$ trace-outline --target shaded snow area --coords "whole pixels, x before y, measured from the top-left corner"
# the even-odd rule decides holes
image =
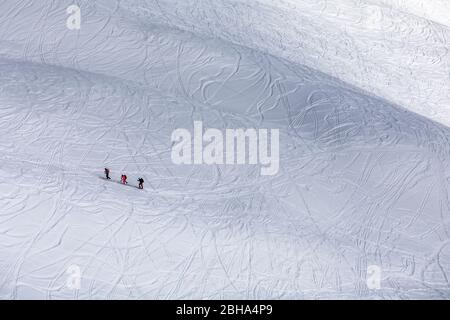
[[[4,0],[0,2],[0,298],[79,299],[103,298],[126,299],[210,299],[330,298],[347,299],[450,298],[450,149],[449,12],[449,1],[326,0],[256,0],[178,1],[170,0],[74,1],[81,9],[81,30],[68,30],[66,9],[73,1]],[[194,120],[214,128],[275,128],[280,130],[280,166],[277,175],[262,176],[258,165],[175,165],[171,159],[171,133],[178,128],[192,129]],[[69,280],[75,267],[81,280],[74,288]],[[111,168],[112,181],[103,180],[103,167]],[[117,182],[124,172],[131,182],[126,187]],[[144,191],[135,187],[140,176],[146,180]],[[379,286],[369,285],[375,267]]]

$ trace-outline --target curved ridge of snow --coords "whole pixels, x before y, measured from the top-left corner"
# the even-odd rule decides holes
[[[56,4],[40,3],[42,13],[49,10],[39,21],[31,20],[16,26],[21,30],[14,30],[15,23],[11,24],[5,16],[12,13],[3,9],[2,30],[3,47],[0,52],[16,50],[18,55],[31,58],[30,53],[40,52],[41,60],[46,56],[42,49],[52,54],[51,63],[59,61],[67,66],[79,62],[78,54],[84,52],[97,53],[97,59],[113,59],[104,55],[99,48],[109,50],[102,38],[96,38],[96,32],[101,32],[102,24],[112,32],[119,29],[111,28],[109,22],[138,24],[140,28],[167,27],[190,31],[197,35],[221,39],[264,52],[323,72],[445,125],[450,125],[450,29],[448,25],[450,6],[447,1],[403,0],[390,1],[376,0],[304,0],[300,1],[284,0],[224,0],[212,1],[140,0],[112,1],[108,0],[82,1],[84,26],[76,37],[65,29],[65,9],[72,2],[65,0]],[[130,49],[121,45],[119,49],[111,47],[114,43],[113,38],[106,38],[112,51],[118,54],[112,57],[121,60],[128,56]],[[23,0],[23,17],[27,16],[27,10],[34,10],[32,1]],[[134,46],[137,39],[130,35],[129,39]],[[90,71],[93,64],[80,66]],[[65,48],[63,52],[58,49],[62,41]],[[47,39],[43,48],[38,42]],[[133,52],[131,58],[142,59]],[[80,50],[80,46],[87,46],[86,50]],[[107,74],[115,70],[104,70]]]
[[[286,0],[262,0],[176,1],[170,0],[148,1],[129,0],[121,2],[121,7],[126,8],[145,21],[156,21],[200,34],[219,38],[266,52],[321,71],[400,105],[407,109],[450,126],[450,56],[449,52],[450,34],[450,7],[448,2],[419,0],[405,1],[304,0],[300,1]]]

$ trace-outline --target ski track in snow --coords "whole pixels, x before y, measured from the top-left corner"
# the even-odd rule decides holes
[[[371,82],[388,75],[393,66],[359,52],[360,56],[333,62],[338,72],[350,64],[380,67],[354,77],[358,69],[347,70],[356,83],[343,83],[327,68],[326,57],[322,60],[322,73],[307,66],[309,57],[299,61],[262,47],[269,42],[284,44],[293,35],[273,33],[274,38],[244,47],[247,37],[233,39],[211,23],[217,18],[203,1],[187,10],[189,1],[175,3],[172,11],[166,10],[172,1],[142,1],[140,16],[129,13],[136,1],[80,1],[83,21],[79,33],[65,29],[65,9],[71,1],[5,1],[0,7],[0,298],[88,299],[93,298],[177,299],[362,298],[366,299],[431,298],[450,298],[450,202],[450,128],[372,95],[377,94],[389,99],[397,91],[399,101],[425,101],[415,79],[394,88],[382,85],[371,91],[360,82],[366,74]],[[217,128],[280,128],[280,173],[275,176],[260,176],[258,166],[175,166],[170,159],[170,134],[175,128],[192,128],[193,120],[202,120],[206,126]],[[378,265],[382,271],[381,290],[370,290],[365,283],[368,265]],[[222,20],[246,13],[243,1],[217,1],[223,5]],[[79,291],[67,288],[68,267],[77,264],[83,273]],[[189,28],[200,12],[211,33]],[[430,106],[448,102],[448,91],[430,97]],[[438,74],[429,86],[444,89],[449,84]],[[124,186],[117,182],[122,171],[128,174],[130,185]],[[105,181],[102,174],[104,166],[110,167],[113,181]],[[448,56],[441,56],[441,72],[448,72]],[[135,189],[139,175],[145,177],[145,190]],[[435,113],[444,124],[448,105]],[[399,64],[392,78],[401,77],[404,65]],[[224,23],[241,26],[248,18]],[[411,73],[419,77],[418,67],[410,66]],[[297,48],[298,55],[314,52]],[[317,1],[318,7],[335,2]],[[334,56],[330,46],[324,54]],[[335,43],[317,43],[325,48]],[[351,85],[361,85],[370,94]],[[445,41],[438,47],[449,50]],[[427,28],[438,28],[431,21]]]

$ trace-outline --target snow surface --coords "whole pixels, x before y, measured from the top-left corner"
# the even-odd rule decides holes
[[[3,0],[0,9],[0,298],[113,298],[117,299],[220,298],[256,299],[269,298],[441,298],[450,299],[450,143],[449,36],[449,1],[387,0],[224,1],[124,0],[77,1],[82,11],[81,31],[66,29],[66,9],[73,1]],[[280,173],[275,176],[261,176],[256,166],[176,166],[170,160],[170,132],[179,127],[191,128],[195,119],[213,128],[280,128]],[[365,281],[370,264],[381,267],[381,289],[369,289]],[[79,290],[67,287],[68,267],[78,265],[83,273]],[[140,175],[146,180],[144,191],[115,182],[125,171],[133,184]],[[114,181],[103,180],[103,167],[109,166]]]

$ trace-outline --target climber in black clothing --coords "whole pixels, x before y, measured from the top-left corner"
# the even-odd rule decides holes
[[[137,180],[139,183],[138,189],[139,187],[139,189],[143,189],[143,187],[144,179],[140,178]]]
[[[109,177],[110,170],[107,168],[105,168],[104,172],[106,176],[106,180],[107,178],[108,180],[112,178]]]

